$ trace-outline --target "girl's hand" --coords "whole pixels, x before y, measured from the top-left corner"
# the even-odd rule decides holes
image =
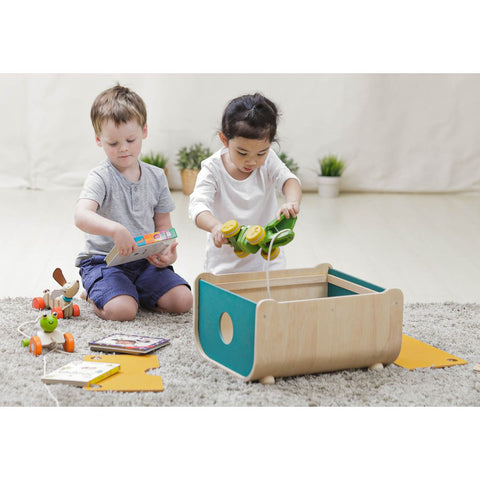
[[[285,218],[289,219],[290,217],[295,218],[299,212],[299,206],[298,202],[294,201],[292,202],[287,202],[282,205],[278,211],[276,217],[278,219],[280,219],[280,215],[283,213],[285,217]]]
[[[158,268],[163,268],[167,267],[175,262],[177,258],[177,254],[176,249],[179,243],[175,241],[161,254],[155,254],[147,257],[148,262]]]
[[[115,230],[112,237],[118,252],[120,256],[127,256],[135,252],[138,248],[138,247],[134,239],[130,233],[125,227],[119,224],[115,228]]]
[[[217,248],[221,248],[224,244],[228,244],[228,239],[222,234],[221,229],[223,224],[218,224],[213,227],[213,228],[211,232],[213,240],[214,243]]]

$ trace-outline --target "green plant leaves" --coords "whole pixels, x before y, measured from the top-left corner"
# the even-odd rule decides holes
[[[212,155],[211,151],[208,147],[204,147],[201,143],[197,143],[189,147],[184,147],[177,152],[177,159],[175,165],[181,170],[186,169],[199,170],[201,167],[201,162],[205,159]]]
[[[338,177],[341,176],[345,168],[345,162],[341,159],[340,159],[335,155],[328,155],[319,159],[320,171],[322,176]]]

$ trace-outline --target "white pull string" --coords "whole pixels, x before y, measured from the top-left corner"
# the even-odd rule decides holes
[[[270,242],[267,259],[266,274],[266,279],[267,295],[269,299],[271,299],[270,286],[269,272],[269,268],[271,253],[274,242],[278,235],[284,232],[288,232],[291,230],[287,229],[283,229],[275,234]]]

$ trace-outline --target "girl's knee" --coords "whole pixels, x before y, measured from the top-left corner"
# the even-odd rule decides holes
[[[107,320],[122,321],[129,321],[134,319],[137,314],[138,310],[138,304],[134,298],[126,295],[120,295],[122,296],[115,297],[105,304],[105,305],[101,311],[101,317]]]

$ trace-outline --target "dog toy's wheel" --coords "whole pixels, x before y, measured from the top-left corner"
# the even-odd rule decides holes
[[[29,349],[31,353],[35,356],[37,356],[41,355],[42,351],[42,344],[40,338],[37,336],[32,336],[30,340],[29,345]]]
[[[53,307],[51,310],[51,312],[52,314],[56,312],[57,313],[57,317],[58,319],[62,319],[64,318],[63,311],[61,307]]]
[[[221,231],[223,235],[227,238],[229,238],[235,236],[240,230],[240,226],[236,220],[231,220],[226,222],[225,222],[221,228]]]
[[[245,235],[245,239],[251,244],[256,245],[262,241],[265,236],[265,231],[262,226],[258,225],[254,225],[250,227],[246,231]]]
[[[245,252],[241,250],[234,250],[234,253],[240,258],[244,258],[249,255],[249,252]]]
[[[76,317],[80,315],[80,309],[78,305],[76,304],[75,304],[71,307],[73,307],[73,316]]]
[[[35,297],[32,301],[32,308],[38,310],[43,310],[45,307],[44,299],[41,297]]]
[[[278,257],[278,256],[280,252],[280,248],[278,247],[276,247],[272,249],[270,256],[270,260],[273,260]],[[261,252],[261,256],[266,260],[268,260],[268,252],[266,252],[262,250]]]
[[[70,333],[64,333],[64,337],[65,341],[63,345],[63,349],[67,352],[72,353],[74,350],[75,344],[73,335]]]

